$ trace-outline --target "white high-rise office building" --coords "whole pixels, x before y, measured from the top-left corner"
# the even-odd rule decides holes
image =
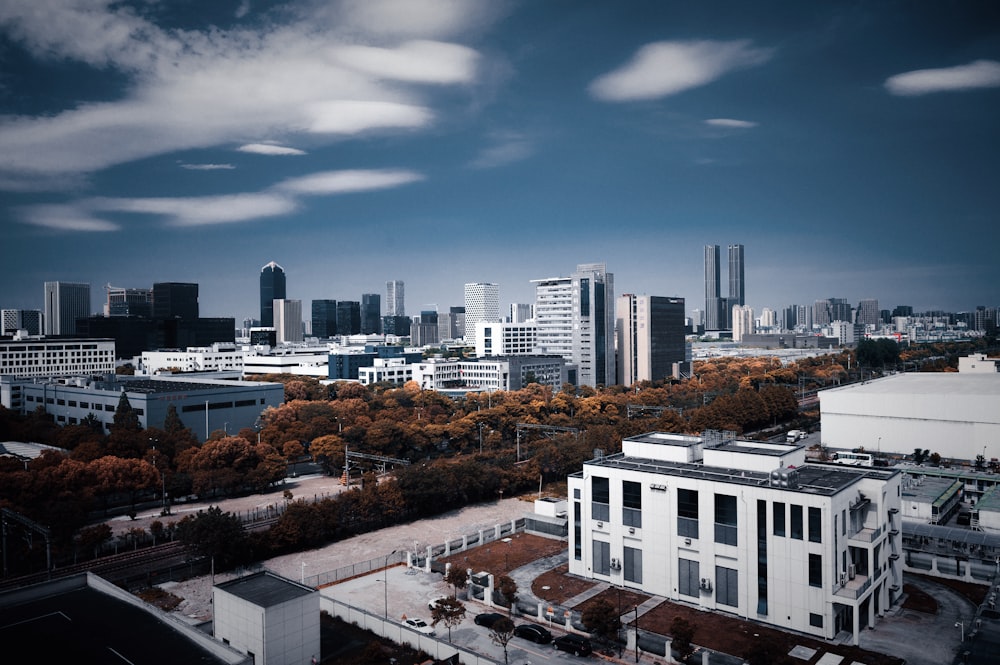
[[[574,383],[594,387],[601,385],[613,385],[616,380],[616,364],[614,344],[614,299],[613,274],[607,272],[605,263],[579,264],[572,276],[532,280],[536,287],[535,319],[538,330],[538,347],[540,353],[561,355],[576,365],[577,379]]]
[[[90,285],[86,283],[55,282],[44,282],[44,323],[46,335],[71,335],[76,333],[76,319],[89,317],[91,313],[91,302]]]
[[[275,299],[273,305],[274,327],[276,331],[276,340],[278,344],[300,342],[304,340],[303,330],[302,307],[301,300]]]
[[[405,316],[404,287],[404,282],[401,280],[391,280],[386,282],[386,316]]]
[[[656,381],[688,374],[690,370],[687,360],[687,346],[685,336],[685,302],[683,298],[625,294],[617,298],[616,309],[618,344],[618,382],[625,386],[630,386],[640,381]]]
[[[733,341],[741,341],[744,335],[753,334],[756,330],[755,325],[754,312],[752,308],[748,306],[734,305],[732,309],[732,329]]]
[[[479,283],[465,283],[464,290],[465,322],[464,337],[467,344],[476,344],[476,323],[480,321],[495,322],[500,322],[499,301],[499,285],[495,283]]]

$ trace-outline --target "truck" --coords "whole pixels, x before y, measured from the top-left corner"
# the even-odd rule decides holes
[[[787,432],[786,439],[786,443],[793,443],[806,437],[806,432],[794,429]]]

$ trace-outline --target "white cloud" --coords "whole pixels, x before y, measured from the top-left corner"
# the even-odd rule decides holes
[[[288,179],[275,186],[276,190],[305,195],[326,195],[378,190],[391,188],[423,180],[424,176],[416,172],[401,169],[397,170],[387,169],[383,170],[351,170],[322,172],[296,178]]]
[[[158,215],[166,218],[169,224],[176,226],[201,226],[241,222],[293,213],[297,208],[297,203],[292,198],[274,193],[244,193],[240,194],[196,197],[158,198],[94,198],[78,202],[81,207],[101,211]]]
[[[223,163],[204,163],[200,164],[192,163],[180,163],[180,167],[189,170],[231,170],[236,168],[233,164]]]
[[[945,68],[917,70],[894,75],[886,80],[884,85],[891,94],[902,96],[915,96],[938,92],[963,91],[986,88],[1000,87],[1000,62],[989,60],[978,60],[967,64]]]
[[[23,222],[30,225],[64,231],[87,232],[105,232],[116,231],[120,229],[118,225],[108,221],[94,217],[87,212],[73,205],[40,205],[25,207],[20,210],[20,217]]]
[[[304,151],[299,149],[273,144],[263,143],[254,143],[250,144],[245,144],[237,148],[238,151],[247,153],[278,156],[301,155],[308,154]]]
[[[427,109],[418,106],[378,101],[341,100],[317,102],[310,105],[306,109],[310,119],[307,127],[310,132],[322,134],[357,134],[370,130],[392,128],[419,128],[429,123],[433,114]]]
[[[657,99],[710,83],[731,71],[759,65],[769,60],[774,52],[770,49],[752,47],[748,40],[733,41],[667,41],[651,43],[640,48],[629,62],[623,66],[596,79],[589,86],[590,93],[597,99],[615,102]]]
[[[54,183],[116,165],[183,150],[243,144],[248,136],[271,136],[289,143],[296,135],[313,134],[328,142],[399,129],[418,130],[432,125],[436,106],[430,94],[443,85],[472,87],[481,72],[481,55],[468,47],[439,40],[487,25],[497,11],[454,1],[356,2],[350,1],[294,4],[249,28],[190,30],[162,29],[153,22],[158,13],[106,0],[10,0],[0,3],[0,30],[39,59],[76,61],[124,74],[127,87],[119,100],[85,103],[43,116],[0,116],[0,184],[31,179]]]
[[[705,120],[705,124],[716,127],[733,128],[751,128],[756,127],[758,123],[749,121],[725,118],[714,118]]]
[[[493,137],[494,144],[484,149],[469,165],[474,168],[481,169],[494,168],[521,161],[531,156],[534,151],[532,144],[522,135],[515,133],[500,133]]]

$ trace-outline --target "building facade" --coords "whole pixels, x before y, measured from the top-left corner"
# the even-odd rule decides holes
[[[189,347],[183,350],[177,349],[169,349],[143,352],[138,370],[143,374],[154,375],[163,372],[239,372],[243,372],[245,352],[234,343],[215,343],[207,347]]]
[[[153,318],[170,318],[193,319],[199,318],[199,284],[193,283],[163,282],[165,283],[153,283],[152,294]]]
[[[312,300],[311,307],[312,335],[321,339],[329,338],[337,335],[337,301],[328,299]]]
[[[744,256],[744,246],[741,244],[730,244],[728,247],[728,260],[729,306],[738,305],[745,306],[745,279]]]
[[[12,336],[20,330],[24,330],[29,335],[33,335],[38,336],[43,334],[44,328],[44,316],[40,310],[30,310],[4,309],[0,311],[0,335],[7,336]]]
[[[569,476],[569,572],[575,575],[827,639],[847,630],[856,646],[862,629],[875,627],[876,618],[892,607],[901,596],[900,472],[806,464],[803,446],[743,441],[716,431],[699,437],[654,432],[624,439],[621,453],[585,462],[582,472]]]
[[[533,323],[487,322],[482,321],[477,323],[476,338],[476,357],[523,355],[530,355],[538,353],[537,346],[537,326]]]
[[[381,317],[381,298],[380,294],[362,294],[362,299],[360,305],[360,334],[382,334]]]
[[[302,305],[301,300],[281,299],[276,299],[273,304],[274,327],[276,331],[278,344],[302,342],[304,339],[302,321]]]
[[[147,288],[133,288],[115,287],[108,284],[106,288],[107,299],[104,309],[104,316],[140,316],[149,317],[153,315],[152,300],[152,290]]]
[[[396,316],[400,317],[405,316],[405,293],[404,282],[401,280],[391,280],[386,282],[386,316]]]
[[[260,301],[260,327],[270,327],[274,326],[273,300],[286,299],[286,277],[283,268],[275,262],[272,261],[262,267],[259,281]]]
[[[361,334],[361,303],[358,301],[342,301],[337,302],[337,331],[340,336]]]
[[[746,335],[754,334],[756,331],[754,313],[753,309],[748,306],[737,305],[732,306],[732,338],[734,342],[738,342]]]
[[[704,250],[705,316],[705,330],[721,330],[726,328],[725,321],[724,307],[721,298],[721,283],[720,250],[719,245],[705,245]]]
[[[116,351],[114,339],[50,339],[41,337],[0,340],[0,374],[17,378],[42,378],[84,375],[95,376],[115,373]]]
[[[616,305],[618,348],[619,384],[630,386],[639,381],[655,381],[687,375],[690,371],[690,362],[685,336],[684,298],[625,294],[618,297]]]
[[[465,326],[463,335],[467,344],[474,345],[476,341],[475,334],[477,321],[500,322],[499,303],[499,285],[494,283],[481,283],[467,283],[464,287]]]
[[[91,301],[90,284],[82,283],[58,282],[44,282],[44,322],[46,335],[73,335],[77,333],[76,319],[89,317],[91,313]]]

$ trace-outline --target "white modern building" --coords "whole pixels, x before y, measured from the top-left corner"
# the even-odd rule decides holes
[[[754,334],[756,330],[754,311],[751,307],[743,305],[734,305],[732,308],[732,338],[734,342],[741,341],[744,336]]]
[[[405,316],[405,288],[403,280],[390,280],[386,282],[386,316]]]
[[[488,322],[481,321],[476,324],[476,342],[475,351],[477,357],[520,355],[528,355],[537,353],[537,339],[538,327],[533,323]]]
[[[465,320],[464,337],[467,344],[475,345],[476,324],[481,321],[500,322],[499,305],[499,285],[494,283],[481,283],[467,283],[464,287],[464,298]]]
[[[411,379],[419,384],[422,389],[443,390],[466,388],[488,391],[505,390],[519,390],[530,383],[537,383],[559,389],[568,380],[571,368],[561,356],[507,356],[472,361],[434,358],[410,365],[412,372]]]
[[[281,299],[274,299],[273,304],[273,315],[276,332],[277,343],[281,344],[302,342],[304,338],[303,331],[302,304],[301,300]]]
[[[849,321],[840,320],[836,320],[829,323],[825,328],[827,332],[825,334],[829,337],[835,338],[841,346],[852,345],[857,341],[856,338],[854,324]]]
[[[906,373],[819,391],[822,444],[830,448],[851,449],[862,447],[869,451],[879,453],[911,454],[915,448],[927,449],[946,458],[970,460],[981,454],[988,459],[1000,456],[1000,373]]]
[[[330,347],[326,345],[297,345],[299,346],[259,347],[243,356],[243,377],[268,374],[289,374],[327,378],[329,371]]]
[[[614,385],[617,379],[615,345],[615,303],[613,273],[607,272],[605,263],[579,264],[572,276],[532,280],[536,288],[535,321],[538,328],[538,353],[560,355],[576,366],[577,374],[574,384],[595,387],[599,385]]]
[[[213,587],[213,632],[216,639],[242,653],[247,654],[255,665],[307,665],[321,660],[320,643],[320,594],[318,590],[279,576],[269,571],[262,571],[257,573],[218,584]]]
[[[16,336],[10,340],[0,340],[0,374],[17,378],[34,377],[48,377],[109,374],[115,372],[115,341],[111,339],[77,339]]]
[[[368,386],[383,382],[398,385],[402,385],[411,380],[413,376],[412,365],[403,358],[373,358],[373,365],[358,368],[358,379],[361,384]]]
[[[209,347],[189,347],[183,350],[177,349],[165,349],[143,352],[140,358],[139,371],[144,374],[153,375],[163,372],[172,373],[203,372],[242,372],[244,367],[244,357],[247,351],[233,343],[216,342]]]
[[[958,367],[959,373],[979,373],[994,374],[1000,371],[1000,359],[994,358],[988,358],[984,353],[979,353],[959,358]]]
[[[48,335],[72,335],[76,333],[76,319],[89,317],[91,313],[91,300],[90,285],[86,283],[55,282],[44,282],[44,332]]]
[[[863,469],[806,463],[803,446],[743,441],[716,432],[700,437],[653,432],[623,440],[621,453],[585,462],[582,472],[569,476],[569,572],[583,577],[827,639],[845,631],[857,646],[860,634],[895,604],[901,594],[900,471]]]

